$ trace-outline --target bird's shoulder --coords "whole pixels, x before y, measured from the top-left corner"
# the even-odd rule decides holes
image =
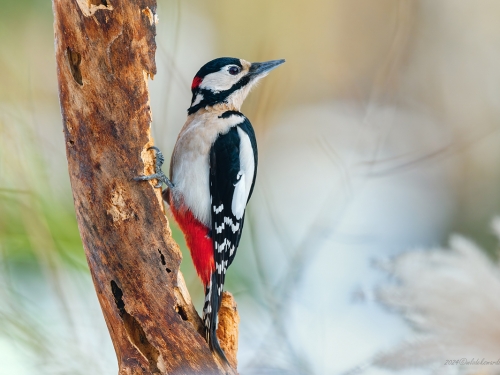
[[[248,122],[248,119],[240,112],[232,110],[212,110],[210,111],[201,111],[189,116],[179,134],[176,144],[185,147],[186,145],[191,143],[198,144],[202,143],[212,145],[219,136],[227,133],[232,128],[237,125]]]

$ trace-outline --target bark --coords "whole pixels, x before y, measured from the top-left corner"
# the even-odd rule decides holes
[[[193,306],[179,269],[182,254],[173,240],[163,208],[160,189],[153,189],[154,183],[132,181],[133,176],[153,173],[154,154],[146,149],[153,144],[150,134],[151,115],[147,82],[156,72],[155,58],[156,0],[53,0],[56,57],[61,107],[69,171],[79,229],[97,294],[117,356],[120,374],[236,374],[236,370],[216,360],[201,334],[201,320]],[[234,365],[238,315],[234,307],[226,317],[221,316],[222,345]],[[225,307],[234,304],[231,296],[225,295]]]

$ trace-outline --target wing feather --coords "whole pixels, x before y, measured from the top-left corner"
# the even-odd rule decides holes
[[[210,284],[207,288],[204,310],[204,319],[206,336],[210,346],[218,352],[222,353],[215,333],[217,325],[217,318],[227,269],[234,259],[241,236],[244,220],[245,207],[252,192],[256,174],[257,158],[255,136],[250,123],[243,115],[237,113],[242,119],[242,123],[232,127],[224,134],[220,134],[213,144],[210,153],[210,175],[211,215],[212,223],[211,234],[214,250],[215,270],[212,275]],[[249,165],[249,159],[253,164]]]

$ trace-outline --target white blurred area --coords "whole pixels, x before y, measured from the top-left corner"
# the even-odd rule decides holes
[[[377,290],[394,280],[375,264],[411,250],[443,246],[453,231],[472,237],[489,252],[497,241],[490,233],[490,221],[500,210],[500,3],[494,0],[430,1],[380,0],[374,3],[360,0],[274,1],[201,0],[186,2],[164,0],[158,5],[157,52],[158,73],[150,85],[155,143],[169,156],[185,119],[191,96],[189,88],[195,72],[206,62],[218,56],[233,56],[255,61],[285,58],[287,63],[271,73],[249,97],[242,110],[256,128],[260,154],[257,185],[249,207],[241,248],[228,274],[228,289],[235,295],[241,316],[239,370],[242,375],[259,374],[361,374],[365,375],[470,374],[457,368],[443,369],[422,361],[413,368],[381,366],[380,353],[390,352],[414,335],[412,327],[398,311],[388,308],[376,298]],[[105,332],[104,325],[89,279],[77,281],[64,276],[64,301],[71,301],[74,285],[86,285],[89,293],[79,293],[89,310],[87,326],[80,325],[82,308],[67,309],[65,315],[73,324],[58,320],[53,331],[69,340],[72,325],[84,336],[72,353],[74,374],[94,356],[94,347],[104,347],[94,373],[112,374],[117,362]],[[43,155],[55,176],[54,189],[69,191],[64,163],[64,143],[61,136],[54,80],[47,104],[36,125],[45,127],[40,138]],[[182,266],[197,308],[202,304],[202,290],[187,256]],[[15,375],[33,372],[33,363],[13,351],[8,357]],[[56,69],[50,64],[37,65],[34,58],[28,62],[35,81],[44,75],[36,69]],[[8,337],[0,336],[0,359],[11,345]],[[50,319],[53,307],[40,308],[41,320]],[[410,272],[416,279],[427,270],[420,262],[418,272]],[[490,286],[481,285],[479,294]],[[40,367],[50,374],[50,366]],[[29,297],[31,288],[23,287]]]
[[[377,298],[387,306],[401,313],[407,322],[413,326],[416,334],[388,350],[379,354],[372,362],[398,373],[405,368],[411,367],[428,368],[426,373],[439,374],[471,374],[494,375],[498,374],[500,346],[500,323],[497,318],[500,313],[500,301],[497,297],[500,292],[500,267],[484,254],[484,250],[472,241],[458,235],[453,235],[445,249],[419,250],[408,252],[388,261],[379,264],[392,278],[394,282],[384,284],[377,292]],[[492,224],[498,241],[500,238],[500,219],[496,218]]]
[[[241,374],[391,374],[426,374],[435,371],[435,367],[385,369],[371,364],[375,357],[412,337],[412,329],[396,312],[385,307],[373,297],[377,288],[390,280],[374,263],[418,247],[433,247],[446,242],[450,232],[459,230],[490,242],[488,222],[499,209],[499,190],[500,46],[496,42],[500,36],[500,5],[493,1],[446,1],[314,2],[307,7],[298,2],[268,4],[264,1],[235,5],[229,1],[200,6],[211,13],[215,22],[200,22],[207,28],[186,45],[179,40],[176,49],[165,47],[171,54],[198,64],[222,54],[257,61],[284,57],[288,62],[270,75],[252,95],[242,109],[256,127],[259,144],[259,170],[255,194],[250,204],[243,244],[228,277],[243,278],[253,286],[235,290],[242,318],[239,355]],[[155,133],[169,136],[163,149],[172,149],[174,136],[184,121],[169,110],[164,124],[155,116]],[[200,7],[182,5],[182,15],[197,14]],[[188,83],[197,67],[190,71],[178,70]],[[180,26],[194,25],[181,17]],[[164,86],[160,78],[154,85]]]
[[[258,251],[259,265],[265,275],[271,307],[280,302],[281,333],[275,327],[269,330],[290,344],[285,355],[282,345],[266,344],[267,362],[271,366],[279,352],[286,356],[284,367],[291,373],[340,373],[367,361],[377,352],[397,342],[408,330],[395,315],[385,310],[372,299],[373,287],[384,280],[382,273],[372,267],[376,259],[390,256],[420,244],[424,246],[441,242],[454,212],[456,195],[450,193],[456,165],[450,161],[397,168],[412,155],[433,152],[441,146],[435,140],[444,138],[442,132],[432,120],[422,114],[389,107],[372,108],[369,122],[364,119],[362,108],[336,103],[305,107],[290,112],[269,134],[263,145],[262,159],[270,161],[262,165],[258,188],[251,216],[255,236],[254,251]],[[288,130],[287,126],[293,120],[312,124],[306,127]],[[291,161],[291,168],[280,167]],[[404,124],[403,131],[397,124]]]

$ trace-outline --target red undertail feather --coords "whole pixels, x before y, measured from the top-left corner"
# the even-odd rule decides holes
[[[191,212],[182,204],[177,211],[173,205],[170,206],[174,217],[184,234],[187,245],[191,253],[192,259],[198,274],[205,287],[209,284],[212,273],[215,269],[212,240],[208,237],[209,229],[195,218]]]

